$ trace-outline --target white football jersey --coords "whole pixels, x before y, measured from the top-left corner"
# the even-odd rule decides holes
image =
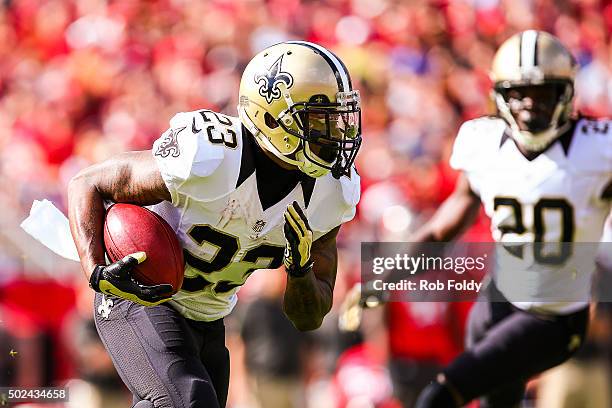
[[[590,278],[594,266],[574,252],[564,250],[570,246],[559,244],[557,253],[549,243],[572,242],[595,243],[600,240],[605,219],[610,211],[611,201],[602,196],[612,179],[612,121],[581,119],[574,123],[574,128],[534,159],[529,160],[522,154],[509,136],[505,122],[499,118],[485,117],[465,122],[457,135],[450,163],[452,167],[464,172],[473,191],[478,194],[491,221],[492,235],[497,242],[512,243],[531,243],[524,248],[515,245],[513,256],[504,256],[493,274],[496,284],[503,295],[518,307],[557,313],[568,313],[583,307],[590,300]],[[532,245],[542,241],[545,245]]]
[[[283,214],[290,202],[297,201],[304,210],[316,240],[339,225],[352,219],[360,196],[360,179],[353,167],[350,177],[333,178],[331,174],[315,179],[310,178],[298,171],[282,170],[267,157],[256,144],[254,138],[241,124],[238,118],[230,117],[207,110],[176,114],[170,121],[170,127],[154,144],[152,150],[159,169],[172,198],[172,204],[165,202],[152,207],[173,226],[183,247],[186,262],[183,286],[170,303],[186,317],[194,320],[213,321],[230,313],[236,302],[238,289],[256,269],[278,268],[282,263],[285,240],[283,233]]]

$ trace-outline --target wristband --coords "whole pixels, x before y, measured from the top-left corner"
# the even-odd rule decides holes
[[[301,268],[286,268],[288,275],[293,278],[299,278],[303,277],[310,272],[313,268],[314,263],[311,259],[308,263]]]
[[[91,288],[95,291],[101,293],[99,286],[100,277],[102,273],[104,266],[100,265],[96,265],[91,275],[90,274],[89,284],[90,288]]]

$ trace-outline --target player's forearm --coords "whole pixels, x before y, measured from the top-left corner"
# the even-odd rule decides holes
[[[288,277],[287,285],[284,298],[284,309],[287,316],[300,331],[316,330],[322,323],[324,317],[331,309],[333,301],[333,289],[337,267],[337,252],[334,238],[332,246],[324,239],[320,241],[315,241],[312,256],[314,262],[313,270],[300,278]]]
[[[324,316],[328,313],[331,308],[332,302],[332,290],[327,282],[317,279],[314,273],[310,272],[304,277],[296,278],[288,276],[287,287],[285,291],[284,302],[284,312],[298,330],[303,331],[315,330],[321,326]]]
[[[478,213],[480,203],[475,199],[463,196],[451,196],[448,200],[444,202],[435,215],[408,239],[412,242],[446,242],[451,241],[463,233],[475,220]]]
[[[68,213],[71,232],[81,261],[81,265],[85,274],[88,279],[95,266],[101,264],[105,263],[103,243],[103,224],[105,211],[103,199],[91,179],[85,174],[81,174],[72,179],[68,187]]]
[[[97,265],[105,263],[103,243],[103,225],[105,213],[104,200],[110,200],[114,202],[125,202],[141,205],[152,205],[171,198],[157,167],[150,151],[139,151],[122,153],[111,159],[83,170],[71,180],[68,190],[69,218],[71,230],[81,261],[82,266],[88,278],[93,269]]]
[[[453,208],[446,209],[442,206],[438,213],[429,221],[412,234],[408,239],[411,242],[448,242],[457,238],[473,223],[478,212],[478,207],[467,208],[466,211],[457,213]]]

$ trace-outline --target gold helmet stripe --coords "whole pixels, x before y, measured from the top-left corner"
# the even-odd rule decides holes
[[[288,44],[296,44],[305,46],[319,52],[329,65],[336,77],[339,89],[339,92],[347,92],[351,90],[351,82],[346,68],[342,62],[331,52],[325,48],[314,43],[303,41],[289,41]]]
[[[537,48],[538,32],[534,30],[528,30],[521,34],[520,48],[519,65],[523,70],[528,70],[537,66]]]

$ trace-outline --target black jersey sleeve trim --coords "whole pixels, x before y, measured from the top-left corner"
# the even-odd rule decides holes
[[[236,182],[236,189],[247,179],[255,172],[255,164],[253,154],[253,148],[254,138],[248,130],[243,125],[241,134],[242,140],[242,154],[240,166],[240,170],[238,178]]]

